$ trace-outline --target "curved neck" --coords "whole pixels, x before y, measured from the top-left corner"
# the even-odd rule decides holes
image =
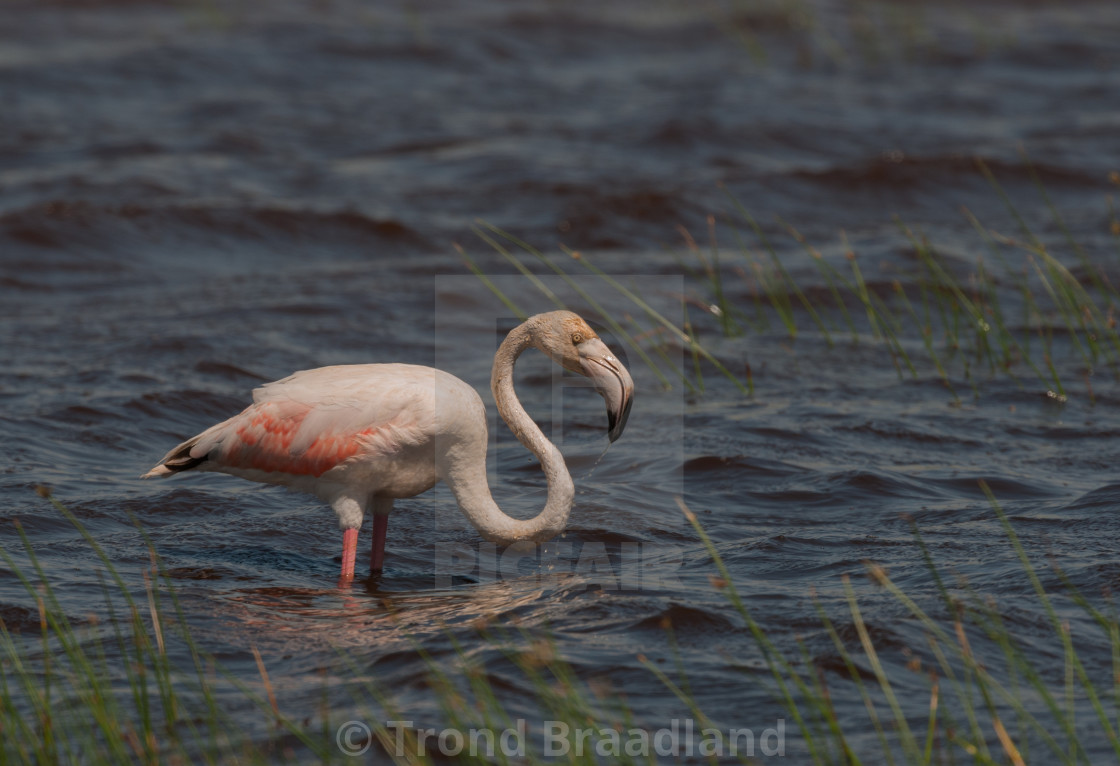
[[[574,486],[561,453],[545,436],[522,406],[513,388],[513,369],[516,358],[533,343],[528,329],[523,323],[508,334],[496,353],[492,371],[491,388],[501,417],[521,443],[539,459],[547,480],[548,490],[546,504],[541,513],[532,519],[520,520],[506,515],[493,500],[486,476],[486,459],[487,439],[483,431],[481,442],[453,467],[448,481],[461,509],[482,537],[488,541],[506,545],[521,541],[543,542],[564,531],[574,498]]]

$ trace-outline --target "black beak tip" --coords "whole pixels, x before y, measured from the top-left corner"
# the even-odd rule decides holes
[[[620,418],[612,411],[608,410],[608,438],[611,443],[615,442],[622,434],[626,425],[630,411],[632,399],[628,398],[623,409]]]

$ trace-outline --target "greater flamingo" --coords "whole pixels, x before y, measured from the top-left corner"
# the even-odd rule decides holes
[[[539,459],[548,483],[545,508],[533,519],[519,520],[506,515],[493,500],[485,471],[488,441],[485,406],[474,388],[453,375],[434,368],[403,364],[374,364],[334,366],[302,371],[254,390],[253,405],[174,448],[142,478],[162,477],[188,470],[217,471],[314,494],[332,506],[343,531],[342,582],[353,580],[358,531],[367,510],[374,517],[370,571],[382,570],[388,517],[395,499],[416,496],[442,480],[448,484],[460,508],[484,539],[499,544],[548,540],[565,528],[573,502],[574,486],[561,452],[549,441],[521,405],[512,386],[513,363],[524,350],[535,346],[564,368],[590,378],[607,403],[609,440],[616,441],[626,425],[634,386],[628,371],[583,319],[570,311],[556,311],[533,316],[510,332],[495,354],[490,384],[500,415],[524,446]]]

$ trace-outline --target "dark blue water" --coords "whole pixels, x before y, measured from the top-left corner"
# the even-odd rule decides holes
[[[11,2],[0,9],[0,413],[6,453],[0,485],[0,544],[25,562],[11,521],[18,518],[75,619],[99,607],[98,561],[76,530],[32,490],[47,484],[94,535],[138,593],[150,558],[138,520],[176,582],[196,638],[247,684],[260,684],[250,645],[260,649],[288,716],[318,716],[326,677],[334,722],[365,715],[354,667],[381,680],[417,727],[445,719],[416,647],[449,664],[460,650],[487,663],[507,709],[541,726],[533,689],[475,631],[477,618],[548,632],[580,678],[602,680],[624,694],[639,725],[655,730],[692,714],[637,658],[672,666],[671,623],[696,702],[719,727],[767,728],[787,714],[774,697],[757,643],[710,578],[716,569],[674,500],[682,495],[712,537],[756,620],[783,651],[800,659],[799,638],[824,675],[851,740],[875,763],[878,744],[859,697],[811,605],[814,590],[855,653],[860,647],[840,578],[851,574],[871,633],[915,722],[928,711],[929,678],[902,669],[926,642],[900,603],[862,577],[865,559],[880,563],[914,599],[941,615],[936,587],[912,538],[913,519],[947,579],[963,578],[1038,641],[1036,660],[1056,690],[1064,680],[1061,651],[978,482],[988,482],[1044,571],[1047,554],[1093,598],[1120,585],[1116,548],[1117,374],[1109,359],[1082,356],[1058,314],[1030,319],[1021,274],[1045,297],[1026,250],[1009,246],[1000,262],[961,209],[1008,237],[1026,237],[974,160],[981,157],[1038,240],[1075,269],[1081,264],[1065,230],[1106,277],[1120,278],[1109,200],[1120,165],[1120,7],[1110,3],[818,5],[764,10],[717,4],[424,2],[382,7],[343,0],[267,3]],[[527,356],[517,388],[531,412],[563,447],[579,489],[567,536],[532,560],[491,559],[443,489],[396,505],[384,577],[336,589],[340,536],[332,512],[313,499],[213,474],[146,483],[137,479],[173,445],[241,409],[257,384],[317,365],[395,361],[440,365],[486,392],[492,353],[513,316],[467,269],[456,243],[530,311],[552,306],[472,229],[480,218],[550,253],[632,332],[653,331],[653,321],[558,250],[570,246],[626,280],[679,322],[682,296],[706,346],[755,393],[748,397],[705,362],[703,392],[660,378],[629,348],[637,395],[626,435],[607,451],[601,400]],[[1002,304],[1040,363],[1047,341],[1065,394],[1023,364],[997,370],[936,338],[951,385],[931,365],[917,323],[901,329],[901,344],[918,363],[912,375],[874,334],[858,302],[850,302],[856,340],[833,306],[828,338],[800,305],[793,340],[761,288],[755,264],[770,258],[729,197],[753,215],[784,268],[818,306],[831,301],[827,283],[787,224],[846,274],[850,246],[873,293],[889,297],[896,280],[916,302],[924,283],[916,252],[894,217],[936,244],[947,268],[966,280],[984,254]],[[543,476],[495,419],[492,485],[510,514],[530,517],[544,502]],[[0,616],[14,632],[37,631],[35,605],[10,573],[0,571]],[[1091,674],[1112,673],[1108,644],[1092,637],[1084,613],[1066,608]],[[737,329],[726,337],[710,310],[713,246]],[[268,738],[267,720],[232,687],[222,700],[253,737]],[[547,284],[604,329],[602,313],[555,278]],[[1111,753],[1082,698],[1088,749]],[[800,763],[807,752],[787,719],[786,752]],[[671,342],[668,358],[691,370],[689,351]]]

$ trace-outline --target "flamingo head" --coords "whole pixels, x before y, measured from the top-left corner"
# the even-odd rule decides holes
[[[608,419],[608,437],[612,443],[620,437],[626,425],[632,402],[633,382],[626,368],[581,316],[568,311],[555,311],[531,317],[528,321],[531,326],[534,345],[566,369],[589,378],[606,403]]]

